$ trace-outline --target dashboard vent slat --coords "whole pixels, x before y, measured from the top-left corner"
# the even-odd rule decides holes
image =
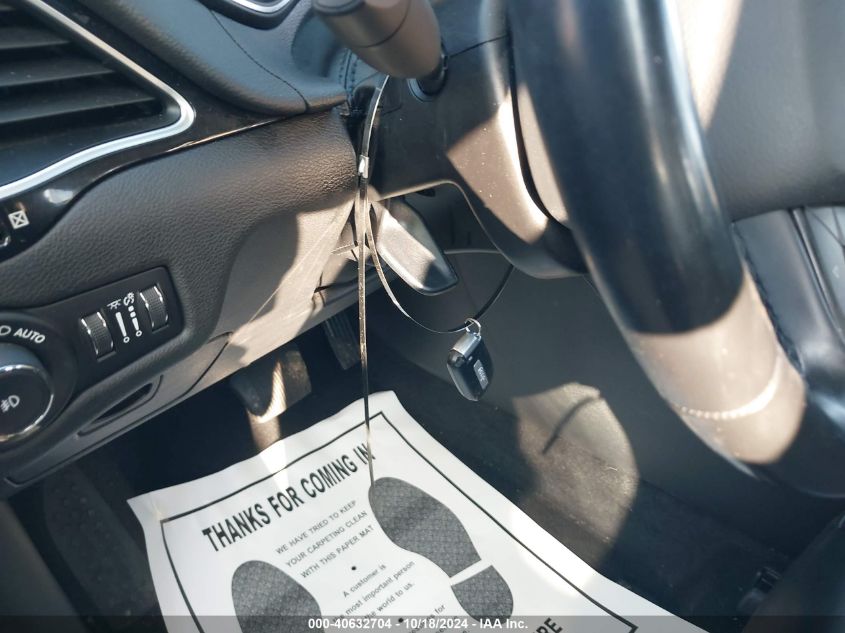
[[[38,48],[63,45],[68,43],[68,40],[57,34],[43,29],[11,26],[9,27],[0,27],[0,52],[5,52],[17,50],[37,49]]]
[[[113,70],[96,61],[82,58],[67,57],[56,60],[29,60],[17,63],[0,63],[0,88],[7,88],[39,84],[74,79],[107,75],[113,73]]]
[[[66,92],[59,96],[46,95],[37,100],[21,98],[4,102],[0,110],[0,125],[7,125],[15,123],[30,122],[37,120],[114,108],[124,106],[154,102],[155,97],[133,88],[111,87],[98,90],[94,93],[82,92]]]

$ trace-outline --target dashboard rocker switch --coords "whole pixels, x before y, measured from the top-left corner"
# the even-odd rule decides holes
[[[141,291],[139,295],[147,312],[151,325],[151,330],[155,331],[165,326],[169,322],[169,317],[163,295],[158,286],[156,285]]]
[[[95,355],[98,359],[110,353],[114,350],[114,342],[106,321],[101,312],[99,311],[84,317],[80,321],[82,330],[92,345]]]

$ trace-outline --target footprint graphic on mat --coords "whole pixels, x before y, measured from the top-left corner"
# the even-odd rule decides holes
[[[423,556],[436,564],[452,579],[481,559],[465,529],[455,514],[439,501],[407,482],[394,478],[380,478],[375,481],[369,492],[369,500],[377,521],[390,539],[401,548]],[[511,617],[513,607],[512,593],[504,580],[492,565],[488,565],[469,577],[451,584],[455,596],[465,611],[475,619],[490,618],[498,619]]]
[[[253,560],[241,564],[234,573],[232,580],[232,595],[238,621],[243,633],[277,633],[282,630],[288,633],[321,632],[322,629],[308,628],[308,618],[320,616],[319,606],[314,598],[297,582],[280,569],[266,562]]]

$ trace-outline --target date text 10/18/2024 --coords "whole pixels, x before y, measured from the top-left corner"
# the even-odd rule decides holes
[[[455,633],[473,630],[520,630],[529,633],[563,633],[563,627],[550,617],[545,618],[538,624],[536,618],[521,619],[516,617],[506,618],[482,618],[477,621],[464,617],[452,618],[445,618],[441,616],[395,618],[386,617],[360,618],[351,617],[329,618],[325,617],[309,618],[308,625],[310,629],[321,629],[325,631],[354,629],[373,630],[389,630],[395,628],[413,633],[422,630]]]

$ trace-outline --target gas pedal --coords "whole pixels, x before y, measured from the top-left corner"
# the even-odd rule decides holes
[[[353,324],[348,312],[343,311],[323,322],[322,326],[335,357],[344,371],[360,362],[358,343],[357,326]]]

